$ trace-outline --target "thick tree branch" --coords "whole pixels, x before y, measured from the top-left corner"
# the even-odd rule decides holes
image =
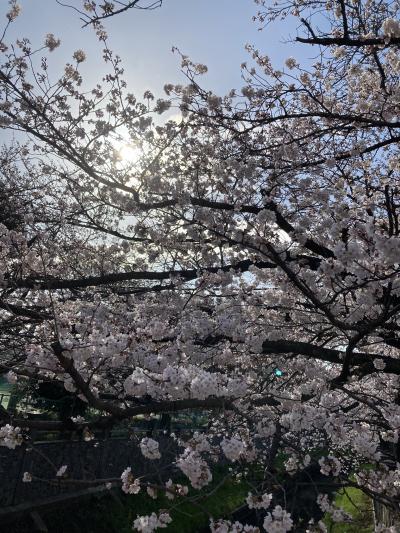
[[[297,341],[281,340],[272,341],[270,340],[265,340],[262,345],[262,353],[269,354],[292,354],[305,356],[335,364],[342,365],[346,354],[346,352],[314,345],[309,343]],[[373,363],[375,359],[380,360],[385,363],[385,368],[381,372],[400,375],[400,360],[387,356],[379,354],[373,354],[362,352],[354,352],[352,355],[352,366],[362,366],[367,374],[376,371]]]
[[[369,46],[376,46],[380,48],[384,48],[396,45],[400,45],[400,37],[391,37],[389,40],[384,37],[352,38],[348,37],[314,37],[309,37],[311,38],[296,37],[296,41],[302,43],[314,45],[330,46],[335,45],[340,46],[357,47],[357,48]]]

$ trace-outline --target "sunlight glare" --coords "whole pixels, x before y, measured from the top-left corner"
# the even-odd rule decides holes
[[[140,159],[141,155],[141,150],[138,148],[128,144],[124,144],[119,148],[118,153],[120,159],[122,163],[126,163],[131,164],[135,163]]]

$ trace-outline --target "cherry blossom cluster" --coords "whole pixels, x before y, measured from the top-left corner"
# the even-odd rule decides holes
[[[145,457],[152,460],[161,458],[161,455],[159,449],[159,443],[153,439],[149,438],[146,437],[141,440],[140,444],[140,448],[143,455]]]
[[[247,498],[246,497],[246,502],[250,510],[251,509],[268,509],[271,503],[272,499],[272,494],[268,494],[266,493],[260,496],[256,495],[253,494],[249,492]]]
[[[210,521],[210,529],[211,533],[241,533],[239,532],[248,533],[259,533],[259,528],[251,526],[246,524],[244,525],[237,521],[233,523],[231,521],[222,519],[215,521],[212,518]]]
[[[263,523],[263,526],[267,533],[285,533],[292,530],[293,525],[293,521],[290,517],[290,513],[287,513],[282,507],[278,505],[273,509],[272,513],[267,513]]]
[[[158,516],[155,512],[147,516],[138,516],[134,521],[133,525],[133,529],[139,532],[144,533],[151,533],[156,530],[166,528],[172,520],[167,512],[161,512]]]
[[[15,449],[16,447],[21,445],[23,441],[23,438],[20,427],[15,427],[9,424],[0,427],[0,446],[2,446],[11,449]]]
[[[134,477],[129,466],[121,473],[122,489],[126,494],[138,494],[141,488],[139,479]]]
[[[177,496],[185,496],[187,495],[189,490],[187,486],[186,485],[182,485],[178,483],[173,483],[171,479],[169,479],[165,484],[166,490],[165,495],[168,499],[173,500]]]
[[[207,464],[198,452],[194,451],[189,448],[187,448],[179,457],[176,462],[179,469],[188,477],[193,488],[200,489],[209,484],[212,480],[212,475],[208,465]]]

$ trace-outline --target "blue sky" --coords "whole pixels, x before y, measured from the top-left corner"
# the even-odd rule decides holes
[[[163,7],[154,11],[144,11],[132,10],[107,21],[106,27],[109,33],[109,46],[122,57],[130,90],[140,98],[145,89],[151,89],[157,96],[161,96],[164,83],[182,82],[179,65],[179,57],[170,51],[174,45],[194,60],[206,64],[210,69],[203,81],[206,86],[219,94],[241,86],[240,64],[250,59],[244,48],[245,43],[251,43],[270,56],[276,66],[281,66],[285,58],[292,55],[299,57],[302,48],[282,43],[289,35],[296,36],[296,21],[292,19],[269,27],[260,32],[257,24],[251,20],[258,8],[252,0],[164,0]],[[27,36],[35,47],[43,42],[45,34],[51,32],[61,39],[63,45],[52,53],[50,66],[56,71],[69,61],[74,50],[81,48],[87,52],[88,60],[84,67],[85,78],[92,84],[98,81],[101,71],[101,46],[90,28],[82,29],[78,14],[70,9],[60,6],[53,0],[18,0],[22,7],[22,14],[12,26],[10,36]],[[82,3],[78,0],[65,1],[77,7]],[[2,0],[6,11],[7,4]]]

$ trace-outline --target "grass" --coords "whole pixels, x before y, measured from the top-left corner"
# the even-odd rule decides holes
[[[146,494],[141,493],[137,495],[123,496],[114,499],[111,494],[102,498],[82,501],[79,506],[70,506],[47,512],[42,515],[49,530],[59,533],[116,533],[132,533],[132,525],[137,515],[148,515],[163,508],[171,508],[171,502],[161,495],[157,500],[150,499]],[[208,530],[209,519],[208,514],[217,518],[224,517],[229,518],[229,514],[242,505],[249,489],[245,482],[239,483],[229,479],[217,488],[226,472],[220,470],[216,475],[212,487],[208,487],[207,492],[215,490],[209,498],[201,502],[204,510],[190,502],[184,502],[170,513],[174,521],[164,530],[168,533],[201,533]],[[373,522],[371,502],[359,489],[348,488],[336,495],[335,504],[353,516],[353,522],[348,524],[335,524],[327,514],[324,521],[330,533],[373,533]],[[26,521],[12,524],[12,533],[31,533],[32,529],[30,524]],[[10,529],[3,529],[9,533]]]
[[[352,516],[353,520],[351,523],[341,524],[337,524],[333,522],[331,517],[328,513],[323,520],[328,529],[329,533],[373,533],[374,529],[373,523],[372,502],[361,490],[352,487],[348,487],[339,491],[335,499],[336,506],[341,508]]]
[[[113,498],[111,493],[97,499],[83,500],[78,505],[72,505],[41,513],[49,531],[57,531],[57,533],[108,533],[132,533],[132,524],[138,515],[148,515],[161,509],[167,509],[174,507],[170,513],[173,520],[171,524],[163,530],[167,533],[200,533],[204,531],[209,531],[208,527],[210,515],[216,518],[225,517],[242,505],[249,489],[246,483],[238,483],[229,478],[223,482],[228,469],[217,466],[212,484],[204,489],[205,493],[211,493],[210,497],[203,500],[196,499],[202,507],[186,501],[177,506],[175,500],[171,502],[161,495],[156,500],[152,500],[147,494],[142,492],[137,495],[124,495],[118,492],[118,498]],[[28,520],[24,519],[17,523],[13,523],[12,533],[31,533],[32,527]],[[199,495],[199,491],[193,491],[192,496]],[[0,533],[4,531],[0,527]]]
[[[132,533],[132,525],[137,516],[149,515],[162,509],[169,510],[173,522],[163,530],[167,533],[201,533],[209,530],[208,526],[210,516],[216,518],[230,518],[230,514],[244,504],[245,498],[249,490],[249,484],[243,479],[239,482],[227,476],[228,470],[226,466],[216,466],[213,472],[213,482],[202,491],[191,491],[189,495],[192,501],[169,500],[162,494],[154,501],[142,490],[138,495],[125,495],[121,492],[107,493],[102,497],[80,502],[79,506],[69,506],[44,513],[43,517],[49,530],[64,533],[126,533]],[[324,521],[330,533],[373,533],[373,517],[371,500],[358,489],[349,487],[338,492],[335,499],[335,504],[351,515],[354,520],[350,523],[340,524],[334,523],[330,515],[326,513]],[[31,529],[26,522],[19,525],[14,524],[13,533],[31,533]],[[188,485],[186,478],[177,481]],[[257,472],[252,472],[251,477],[257,476]]]
[[[188,501],[182,503],[177,507],[171,510],[172,523],[164,531],[172,533],[188,533],[199,532],[207,528],[209,521],[209,515],[217,518],[228,515],[242,505],[248,492],[248,487],[246,483],[239,483],[231,479],[223,481],[226,474],[226,469],[218,469],[214,474],[214,480],[211,486],[207,487],[206,493],[212,493],[208,498],[200,499],[196,497],[197,505]],[[126,529],[120,522],[120,533],[127,533],[131,531],[132,524],[137,515],[151,514],[151,512],[156,511],[161,508],[167,508],[171,507],[171,502],[162,496],[155,500],[151,500],[145,495],[141,494],[129,497],[127,518],[128,523]]]

